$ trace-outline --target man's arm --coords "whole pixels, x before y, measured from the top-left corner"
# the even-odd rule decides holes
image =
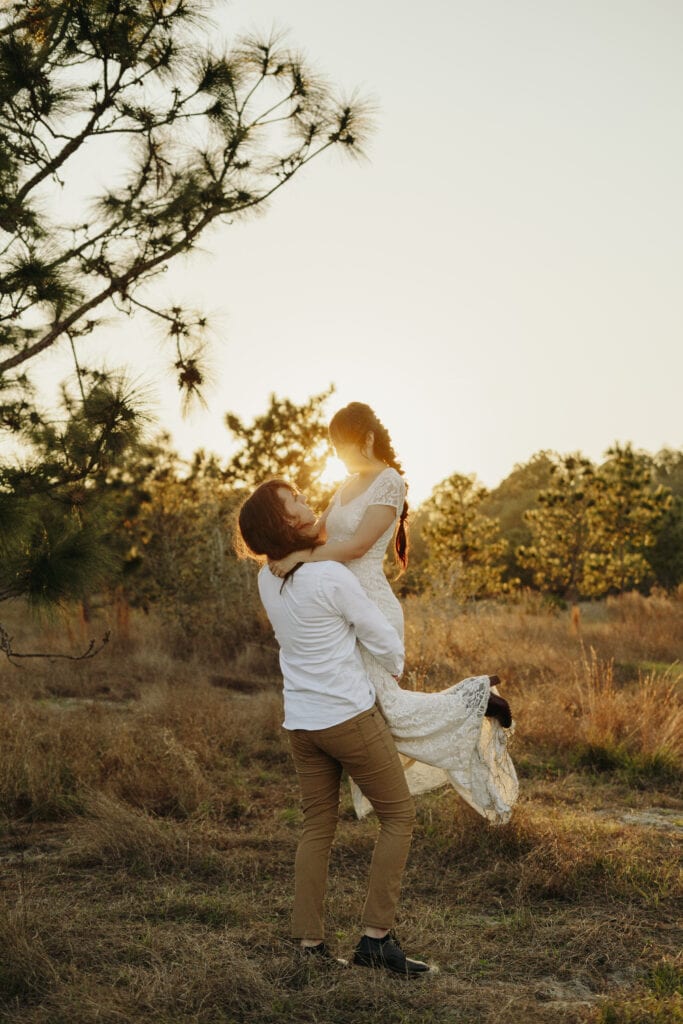
[[[327,597],[334,607],[353,628],[359,641],[371,652],[392,676],[399,677],[403,672],[405,652],[403,643],[397,632],[378,608],[368,597],[357,579],[351,571],[338,563],[329,563],[335,568],[330,570],[329,581],[325,589]]]

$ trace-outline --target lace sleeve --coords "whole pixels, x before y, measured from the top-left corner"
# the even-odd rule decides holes
[[[372,492],[369,496],[368,505],[387,505],[393,507],[400,513],[403,507],[405,496],[405,484],[400,474],[395,471],[382,473],[373,486]]]

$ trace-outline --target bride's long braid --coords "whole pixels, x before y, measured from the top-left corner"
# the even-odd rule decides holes
[[[360,443],[367,433],[372,431],[374,435],[374,443],[373,448],[375,456],[397,471],[401,476],[405,477],[403,468],[394,450],[388,430],[370,407],[366,403],[353,402],[338,411],[330,422],[330,433]],[[395,538],[395,550],[397,559],[403,570],[407,568],[409,546],[407,521],[409,509],[407,501],[404,501]]]

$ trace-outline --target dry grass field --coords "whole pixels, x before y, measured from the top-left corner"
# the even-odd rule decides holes
[[[0,664],[0,1020],[9,1024],[216,1024],[282,1022],[293,1024],[551,1024],[670,1024],[683,1021],[681,846],[683,827],[683,598],[627,596],[583,608],[579,621],[532,600],[456,614],[447,604],[414,597],[406,602],[408,665],[404,686],[433,690],[469,674],[497,673],[515,714],[514,753],[522,791],[513,819],[505,828],[490,828],[449,790],[418,797],[418,819],[396,931],[406,948],[440,965],[440,973],[412,983],[358,969],[331,974],[301,963],[288,937],[293,858],[300,824],[297,790],[282,730],[277,664],[272,644],[252,645],[230,666],[212,657],[172,660],[171,642],[151,617],[136,616],[95,659],[83,662],[33,661]],[[341,954],[355,944],[375,821],[355,821],[346,795],[331,867],[328,939]],[[17,648],[75,649],[84,640],[75,610],[39,629],[18,605],[2,611]],[[91,635],[108,627],[103,612]]]

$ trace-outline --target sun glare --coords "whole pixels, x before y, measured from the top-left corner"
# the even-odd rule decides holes
[[[321,483],[327,486],[332,486],[341,482],[347,476],[347,471],[342,461],[332,454],[326,461],[324,469],[319,479]]]

